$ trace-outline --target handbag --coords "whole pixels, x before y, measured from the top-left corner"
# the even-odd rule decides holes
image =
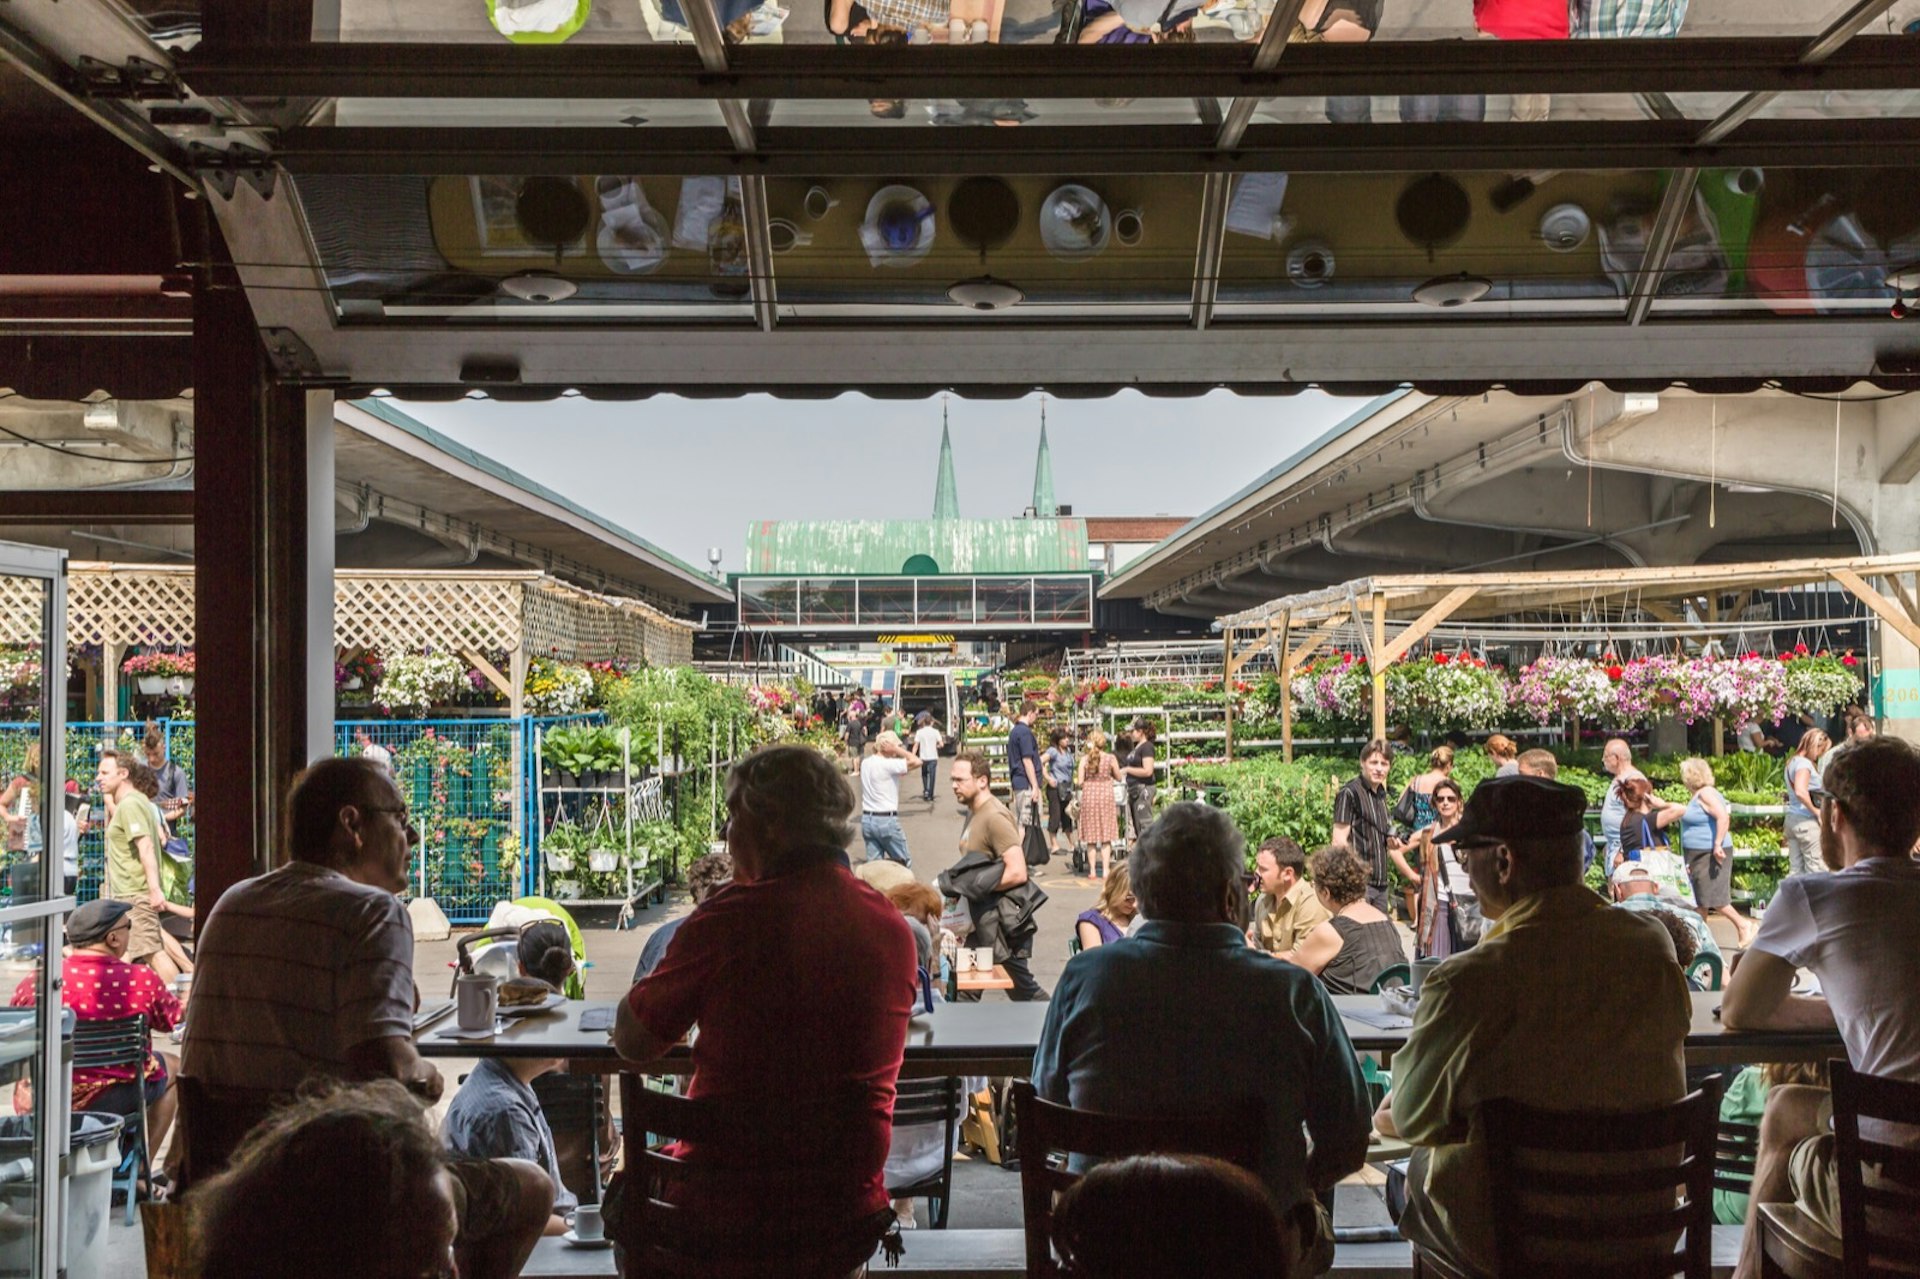
[[[1395,804],[1390,814],[1391,820],[1404,829],[1410,831],[1416,827],[1418,814],[1415,788],[1409,783]]]
[[[1044,865],[1050,861],[1052,849],[1044,828],[1039,820],[1037,804],[1030,804],[1027,811],[1027,818],[1022,837],[1023,854],[1029,868]]]

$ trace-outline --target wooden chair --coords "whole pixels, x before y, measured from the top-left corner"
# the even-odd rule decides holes
[[[616,1241],[625,1247],[625,1275],[714,1279],[840,1279],[867,1262],[891,1223],[891,1210],[851,1219],[823,1220],[795,1199],[795,1192],[843,1177],[846,1153],[871,1120],[866,1089],[847,1090],[809,1103],[689,1099],[647,1089],[636,1075],[620,1076],[627,1177],[617,1216]],[[677,1143],[686,1143],[699,1153],[689,1160]],[[649,1132],[663,1139],[662,1145],[647,1145]]]
[[[1749,1122],[1722,1119],[1718,1125],[1713,1182],[1713,1189],[1739,1195],[1750,1195],[1758,1148],[1758,1124]]]
[[[1211,1156],[1257,1170],[1264,1146],[1264,1116],[1257,1098],[1229,1111],[1218,1110],[1187,1115],[1120,1115],[1077,1110],[1041,1100],[1028,1080],[1012,1084],[1019,1154],[1029,1279],[1044,1279],[1059,1274],[1052,1247],[1054,1197],[1078,1181],[1082,1174],[1066,1169],[1066,1156],[1075,1155],[1101,1160],[1156,1153],[1175,1153]]]
[[[75,1022],[72,1040],[74,1068],[124,1068],[133,1070],[135,1080],[144,1088],[145,1070],[151,1048],[145,1015],[138,1014],[121,1018]],[[141,1100],[125,1121],[123,1132],[128,1138],[125,1151],[113,1178],[113,1188],[126,1193],[125,1223],[131,1225],[136,1218],[139,1183],[150,1177],[151,1167],[145,1099],[142,1091]]]
[[[1488,1148],[1488,1201],[1500,1207],[1493,1222],[1498,1272],[1503,1275],[1552,1275],[1559,1279],[1711,1279],[1712,1179],[1721,1079],[1717,1076],[1679,1102],[1647,1111],[1628,1113],[1550,1111],[1508,1100],[1489,1102],[1478,1112]],[[1414,1246],[1414,1275],[1456,1279],[1471,1277]]]
[[[217,1088],[183,1075],[174,1082],[180,1098],[175,1140],[177,1153],[172,1162],[176,1200],[196,1183],[223,1172],[240,1143],[269,1113],[293,1099],[293,1093],[245,1089]]]
[[[1831,1276],[1859,1279],[1884,1276],[1920,1276],[1920,1177],[1920,1149],[1889,1144],[1860,1135],[1860,1119],[1881,1120],[1912,1128],[1920,1126],[1920,1085],[1856,1072],[1843,1059],[1830,1062],[1834,1132],[1842,1231],[1837,1240],[1792,1203],[1759,1205],[1755,1223],[1762,1233],[1762,1275],[1768,1279],[1808,1279]],[[1870,1186],[1863,1175],[1866,1164],[1878,1164],[1878,1175]]]
[[[944,1128],[943,1158],[940,1170],[913,1183],[887,1188],[890,1199],[927,1198],[932,1228],[942,1230],[947,1228],[951,1201],[953,1156],[958,1128],[966,1102],[962,1081],[958,1076],[926,1080],[902,1081],[898,1083],[893,1119],[895,1127],[912,1124],[942,1123]]]

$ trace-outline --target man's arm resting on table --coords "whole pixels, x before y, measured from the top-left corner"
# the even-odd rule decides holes
[[[612,1038],[613,1044],[623,1059],[641,1065],[650,1064],[664,1055],[678,1040],[661,1039],[646,1027],[632,1010],[631,999],[623,997],[618,1004]]]
[[[431,1103],[439,1101],[444,1088],[443,1078],[432,1064],[421,1058],[411,1038],[403,1035],[388,1035],[354,1044],[346,1053],[344,1064],[350,1077],[361,1079],[391,1078]]]
[[[1723,992],[1721,1018],[1723,1026],[1730,1031],[1778,1030],[1795,1031],[1833,1030],[1837,1025],[1833,1012],[1824,997],[1793,995],[1791,989],[1795,970],[1791,962],[1764,951],[1749,949],[1742,955]]]

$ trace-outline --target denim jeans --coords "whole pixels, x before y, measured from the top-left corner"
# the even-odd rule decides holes
[[[861,831],[868,860],[887,859],[908,867],[911,863],[906,838],[897,816],[862,815]]]
[[[937,759],[932,760],[923,760],[921,768],[922,792],[923,801],[932,802],[935,798],[935,791],[938,766]]]
[[[1485,116],[1486,103],[1484,95],[1402,95],[1397,103],[1400,123],[1427,123],[1439,121],[1482,121]],[[1330,123],[1367,123],[1372,121],[1372,99],[1365,96],[1340,96],[1327,98],[1326,113]]]

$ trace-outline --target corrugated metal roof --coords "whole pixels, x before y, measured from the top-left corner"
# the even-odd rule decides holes
[[[1080,572],[1089,570],[1085,519],[1073,518],[1038,519],[885,521],[758,521],[749,526],[745,574],[893,575],[909,572],[908,561],[922,555],[934,563],[927,573],[970,574]]]

